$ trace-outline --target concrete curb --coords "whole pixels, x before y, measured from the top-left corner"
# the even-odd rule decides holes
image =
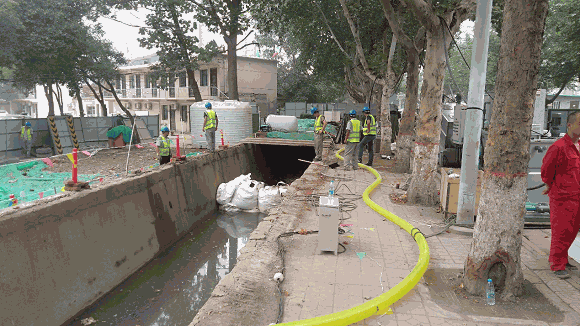
[[[449,231],[456,234],[467,236],[473,236],[474,229],[470,228],[453,225],[449,227]]]

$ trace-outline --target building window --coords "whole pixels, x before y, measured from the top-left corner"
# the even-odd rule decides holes
[[[130,89],[134,89],[135,87],[135,75],[130,75],[129,78],[129,87]]]
[[[145,88],[150,88],[151,86],[151,82],[150,77],[149,75],[145,75]]]
[[[87,116],[96,116],[96,107],[91,105],[89,106],[87,106],[86,109],[87,113],[86,111]]]
[[[200,86],[208,86],[208,73],[207,69],[203,70],[200,70]]]
[[[141,80],[140,75],[135,75],[135,83],[136,93],[136,97],[139,98],[142,96],[141,91]]]
[[[168,105],[162,105],[162,120],[168,120]]]
[[[179,87],[186,87],[186,73],[185,71],[178,73],[179,81]]]
[[[187,118],[187,112],[188,112],[187,110],[188,106],[184,105],[182,106],[181,107],[181,119],[183,122],[187,122],[188,121]]]

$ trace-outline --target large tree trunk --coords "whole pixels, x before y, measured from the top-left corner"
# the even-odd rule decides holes
[[[228,76],[227,74],[228,91],[227,93],[230,100],[239,100],[238,86],[237,79],[237,56],[236,52],[237,44],[237,35],[234,34],[224,38],[226,42],[228,49]]]
[[[548,0],[507,0],[504,6],[501,46],[495,90],[495,97],[489,136],[486,145],[484,175],[472,246],[464,267],[464,284],[467,291],[474,294],[484,294],[487,279],[491,278],[505,300],[522,293],[523,276],[520,257],[525,208],[529,156],[530,133],[533,116],[533,108],[544,26],[548,8]]]
[[[439,180],[437,176],[441,121],[441,102],[446,65],[444,47],[444,42],[449,42],[445,36],[444,32],[440,27],[427,31],[427,41],[425,65],[421,95],[421,101],[416,128],[416,138],[414,146],[414,161],[412,169],[413,177],[408,190],[408,201],[414,204],[435,205],[438,201]]]
[[[384,40],[383,52],[384,54],[388,53],[387,63],[385,71],[385,75],[381,98],[381,128],[380,155],[391,155],[392,131],[392,124],[390,118],[390,111],[389,98],[395,93],[396,75],[392,67],[394,54],[397,46],[397,39],[395,35],[393,35],[390,43],[390,47],[388,51],[386,45],[388,41]]]
[[[418,100],[419,58],[415,50],[413,54],[407,54],[407,76],[406,91],[405,108],[401,120],[397,142],[395,169],[396,173],[409,173],[411,170],[411,163],[413,144],[413,132],[415,125],[415,118]]]
[[[186,72],[188,77],[188,83],[189,87],[193,89],[193,93],[195,101],[199,102],[203,100],[196,80],[194,75],[194,71],[190,68],[186,68]]]
[[[82,98],[81,95],[81,91],[79,87],[75,87],[74,92],[75,90],[75,96],[77,100],[77,103],[79,107],[79,113],[80,117],[84,117],[85,115],[84,111]]]
[[[59,84],[57,83],[55,83],[56,92],[55,93],[56,100],[59,107],[60,115],[62,116],[64,115],[64,111],[63,107],[64,105],[63,103],[62,90]]]
[[[53,95],[52,84],[50,83],[48,83],[43,85],[44,90],[46,98],[47,98],[49,110],[48,112],[48,116],[54,116],[54,100]]]
[[[382,87],[382,92],[380,108],[380,112],[381,126],[380,130],[381,132],[380,151],[380,155],[391,155],[392,131],[392,125],[390,119],[390,113],[389,98],[392,93],[392,88],[385,83]]]

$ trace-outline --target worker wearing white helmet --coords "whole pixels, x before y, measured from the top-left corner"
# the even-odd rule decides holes
[[[212,108],[211,103],[207,102],[205,105],[206,111],[204,114],[204,119],[202,131],[204,131],[209,152],[215,152],[215,132],[218,126],[218,118],[216,112]]]

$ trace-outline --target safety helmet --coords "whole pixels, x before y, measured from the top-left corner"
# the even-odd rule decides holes
[[[368,107],[364,107],[362,111],[363,113],[366,112],[370,112],[370,109]]]
[[[205,105],[206,110],[207,109],[211,109],[212,107],[211,103],[209,102],[208,101]]]
[[[161,128],[161,132],[169,132],[170,131],[168,127],[166,126],[165,126]]]
[[[318,108],[314,107],[312,107],[310,111],[311,113],[312,114],[313,114],[319,111]]]
[[[26,126],[30,127],[31,125],[31,123],[30,122],[26,122],[25,125]]]
[[[349,114],[351,116],[355,116],[356,114],[356,109],[355,111],[354,109],[350,111]]]

